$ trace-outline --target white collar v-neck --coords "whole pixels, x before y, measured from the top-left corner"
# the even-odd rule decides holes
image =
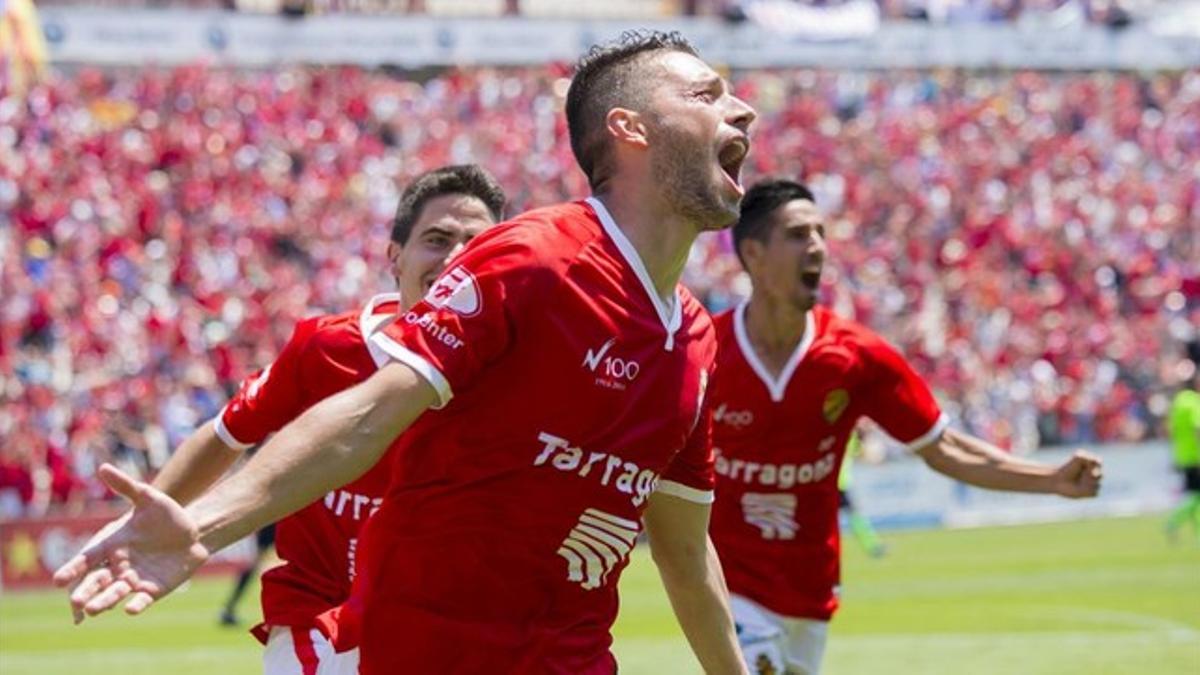
[[[371,336],[384,322],[391,320],[395,315],[391,314],[376,314],[376,310],[379,306],[388,302],[401,302],[401,295],[396,292],[378,294],[369,299],[361,311],[359,319],[359,326],[364,340]]]
[[[748,300],[739,304],[734,312],[734,330],[736,341],[745,359],[767,388],[773,402],[779,402],[783,400],[788,384],[815,339],[815,322],[811,309],[805,314],[805,331],[804,335],[784,366],[777,379],[773,378],[754,349],[745,324],[745,314],[748,304]]]
[[[603,228],[643,286],[667,334],[665,349],[671,351],[674,345],[674,336],[682,324],[682,302],[677,288],[669,307],[658,293],[640,256],[625,234],[617,225],[605,206],[596,197],[588,197],[586,202],[596,214]]]

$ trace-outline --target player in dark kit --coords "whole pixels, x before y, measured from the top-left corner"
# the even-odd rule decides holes
[[[220,625],[233,627],[238,626],[240,622],[237,616],[237,607],[254,577],[258,572],[264,560],[274,547],[276,536],[276,524],[271,524],[255,532],[255,549],[253,558],[239,571],[232,589],[222,608],[219,618]]]

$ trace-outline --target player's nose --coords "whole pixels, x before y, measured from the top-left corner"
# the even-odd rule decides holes
[[[823,241],[818,237],[814,237],[809,239],[809,245],[804,249],[803,258],[805,267],[815,266],[820,267],[824,266],[826,259],[827,250]]]
[[[728,98],[730,102],[729,107],[725,119],[726,122],[744,132],[748,132],[750,126],[757,117],[757,112],[752,106],[738,97],[731,94]]]

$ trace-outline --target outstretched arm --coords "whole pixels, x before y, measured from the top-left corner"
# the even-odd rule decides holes
[[[1006,453],[978,438],[952,429],[947,429],[929,444],[915,451],[932,469],[952,478],[979,487],[996,490],[1055,494],[1072,498],[1094,497],[1098,492],[1102,476],[1102,464],[1099,458],[1087,452],[1079,451],[1058,467],[1019,458]]]
[[[108,485],[131,501],[133,510],[87,545],[82,552],[55,572],[56,584],[75,587],[69,598],[77,619],[106,611],[127,598],[126,612],[137,615],[188,578],[209,555],[244,536],[307,505],[329,490],[359,477],[380,459],[392,441],[437,399],[435,390],[411,368],[400,363],[389,363],[363,383],[323,400],[273,437],[242,469],[184,508],[156,488],[131,479],[110,466],[101,473]]]
[[[243,451],[228,446],[218,435],[214,426],[215,420],[209,420],[196,429],[176,450],[151,483],[153,487],[161,491],[183,505],[188,505],[218,480],[234,463]]]
[[[218,550],[251,533],[294,512],[323,496],[327,491],[357,479],[379,461],[388,447],[418,416],[437,401],[435,390],[413,370],[402,363],[390,363],[364,382],[331,397],[314,406],[266,443],[247,463],[244,468],[195,501],[188,509],[198,525],[201,543],[210,551]]]
[[[649,539],[652,556],[658,568],[676,616],[705,673],[747,673],[742,659],[728,602],[728,592],[717,555],[707,534],[710,506],[655,492],[650,499],[643,517]]]

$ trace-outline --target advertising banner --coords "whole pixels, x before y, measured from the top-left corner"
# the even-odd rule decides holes
[[[1048,495],[988,491],[957,483],[934,471],[914,457],[878,465],[856,464],[852,491],[858,508],[880,527],[964,527],[1069,520],[1098,517],[1124,516],[1158,512],[1168,509],[1178,497],[1181,481],[1171,467],[1166,446],[1160,442],[1143,444],[1103,446],[1092,451],[1104,460],[1104,479],[1100,494],[1094,499],[1074,500]],[[1070,449],[1042,450],[1033,456],[1037,461],[1056,464],[1069,458]]]

